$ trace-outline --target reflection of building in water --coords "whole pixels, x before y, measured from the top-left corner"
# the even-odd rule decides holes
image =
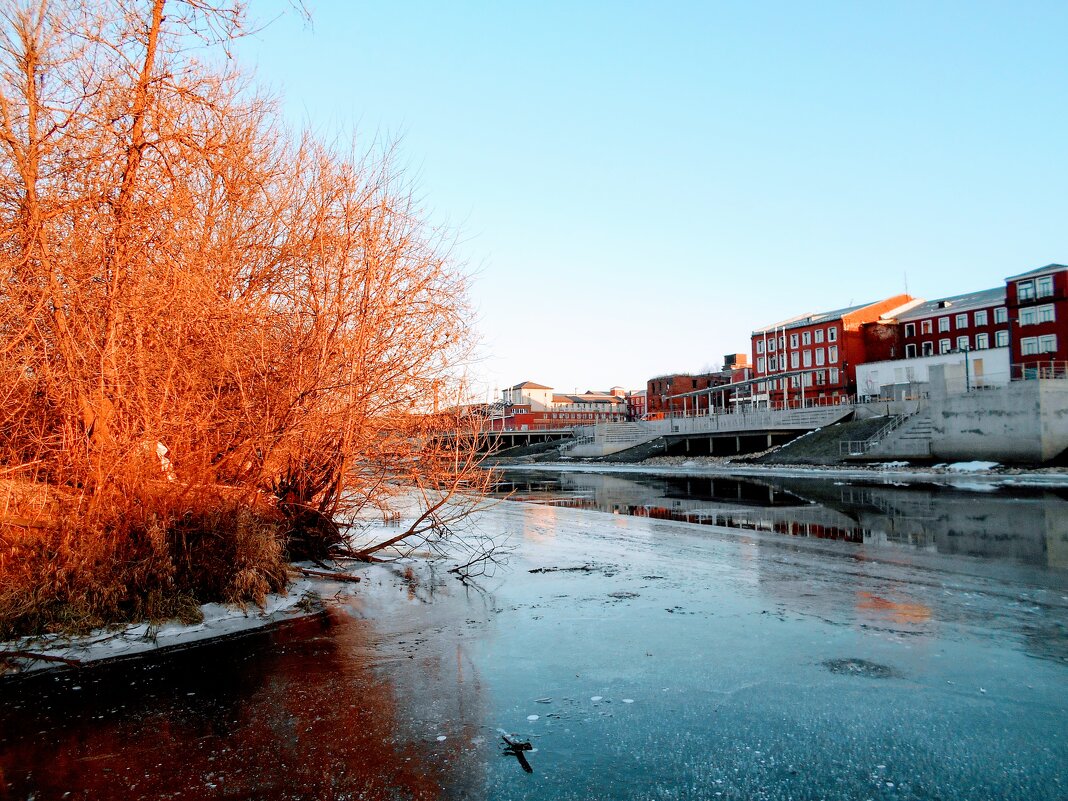
[[[943,487],[860,486],[834,480],[761,477],[760,481],[727,477],[629,476],[546,472],[510,474],[517,498],[546,504],[796,536],[913,548],[941,553],[1010,560],[1054,567],[1068,567],[1068,503],[1055,492],[1017,489],[1012,497],[1000,492],[987,493]]]

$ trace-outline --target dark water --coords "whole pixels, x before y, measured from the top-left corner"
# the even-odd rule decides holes
[[[361,585],[320,585],[327,612],[285,628],[139,662],[0,683],[0,799],[538,799],[1062,799],[1068,796],[1068,574],[1016,556],[974,559],[910,544],[905,547],[749,530],[505,501],[468,524],[503,541],[511,552],[507,567],[465,586],[448,573],[449,561],[365,566]],[[813,505],[790,487],[739,487],[738,515],[783,514]],[[501,730],[532,748],[522,752],[530,773],[501,739]],[[675,501],[720,506],[719,494]]]
[[[541,470],[502,470],[495,492],[521,501],[746,530],[772,532],[786,536],[826,539],[977,557],[1068,570],[1068,488],[963,488],[949,484],[889,485],[875,477],[869,481],[817,478],[612,474]]]

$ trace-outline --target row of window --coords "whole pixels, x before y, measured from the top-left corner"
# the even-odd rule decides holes
[[[761,383],[757,385],[757,392],[766,392],[770,389],[775,390],[782,390],[787,384],[792,388],[818,386],[837,385],[840,380],[840,372],[838,368],[832,368],[828,370],[822,370]]]
[[[1053,282],[1053,276],[1043,276],[1035,279],[1025,280],[1016,282],[1017,292],[1017,300],[1021,302],[1038,298],[1047,297],[1051,297],[1054,291]]]
[[[975,334],[974,345],[968,336],[960,336],[956,338],[955,345],[950,338],[939,339],[938,344],[938,354],[946,354],[955,348],[959,350],[984,350],[990,348],[990,339],[988,333]],[[1008,331],[996,331],[995,336],[995,347],[1006,347],[1010,344]],[[932,340],[921,343],[919,355],[926,356],[931,356],[935,354],[935,344]],[[905,358],[913,358],[917,356],[917,345],[910,343],[905,345]]]
[[[1051,334],[1042,336],[1024,338],[1020,339],[1022,355],[1036,355],[1046,353],[1055,353],[1057,350],[1057,340],[1056,335]]]
[[[799,347],[823,343],[826,330],[826,342],[836,342],[838,338],[838,330],[836,326],[831,326],[825,329],[808,330],[798,333],[789,334],[790,349],[795,349]],[[765,340],[767,353],[774,352],[778,349],[786,349],[786,335],[778,335],[777,341],[774,336],[769,339],[765,337],[757,340],[756,351],[759,355],[765,353]]]
[[[1051,304],[1040,306],[1020,309],[1019,320],[1019,325],[1030,325],[1055,321],[1055,307]]]
[[[795,351],[788,354],[784,354],[780,357],[776,356],[767,357],[767,363],[762,355],[757,358],[757,373],[773,372],[778,370],[807,368],[827,364],[834,364],[839,361],[838,345],[832,345],[826,348],[819,348],[799,352]]]
[[[951,331],[951,318],[957,330],[969,328],[969,315],[966,311],[955,315],[946,315],[938,318],[938,331],[942,333]],[[976,327],[989,325],[989,310],[983,309],[972,312],[971,319]],[[995,307],[994,312],[994,324],[1005,324],[1008,320],[1007,307]],[[920,321],[920,335],[933,333],[934,320],[929,319]],[[904,337],[909,338],[916,336],[916,323],[906,323],[904,327]]]

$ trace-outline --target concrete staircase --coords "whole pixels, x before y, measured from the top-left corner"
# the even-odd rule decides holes
[[[931,445],[934,432],[933,421],[929,409],[922,409],[910,415],[901,415],[866,441],[842,443],[843,457],[853,459],[918,458],[929,458],[931,454]]]

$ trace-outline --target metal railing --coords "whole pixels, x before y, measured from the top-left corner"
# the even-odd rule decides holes
[[[1063,380],[1068,379],[1068,361],[1046,360],[1036,361],[1010,365],[1012,381],[1046,379]]]
[[[846,440],[840,441],[839,446],[840,456],[858,456],[865,455],[891,433],[916,415],[919,409],[910,413],[896,416],[866,440]]]

